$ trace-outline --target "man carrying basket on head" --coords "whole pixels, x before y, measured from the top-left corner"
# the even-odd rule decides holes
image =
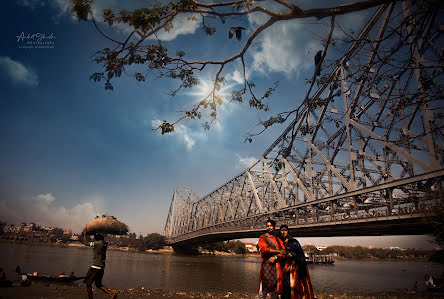
[[[128,230],[127,226],[113,217],[107,216],[103,217],[97,217],[87,225],[83,231],[83,239],[85,244],[94,247],[94,253],[92,266],[89,269],[85,277],[84,282],[87,288],[88,298],[93,299],[92,283],[94,282],[97,288],[98,288],[107,294],[113,299],[117,298],[117,294],[113,294],[109,289],[102,284],[102,280],[104,273],[105,264],[107,247],[107,243],[105,242],[103,233],[110,233],[119,234],[126,233]],[[86,242],[86,236],[93,234],[94,238],[94,242]]]
[[[94,281],[95,286],[107,294],[113,299],[117,298],[117,295],[112,293],[109,289],[102,284],[102,280],[104,273],[107,245],[102,234],[96,232],[94,235],[94,242],[91,242],[87,245],[94,247],[94,251],[93,262],[87,273],[83,282],[86,284],[88,298],[91,299],[93,298],[92,284]],[[84,241],[86,241],[86,233],[84,229]]]

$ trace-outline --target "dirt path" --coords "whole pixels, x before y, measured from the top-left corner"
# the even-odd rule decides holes
[[[57,299],[62,298],[74,299],[87,298],[86,290],[83,285],[56,285],[34,284],[28,287],[24,287],[16,286],[8,288],[0,288],[0,299],[7,298],[53,298]],[[163,290],[152,290],[141,288],[135,289],[125,289],[113,290],[114,293],[118,294],[118,298],[160,298],[183,299],[242,299],[256,299],[258,294],[246,293],[236,293],[228,292],[220,293],[210,292],[171,291]],[[395,298],[409,298],[413,299],[424,298],[444,298],[444,292],[430,292],[398,291],[396,292],[384,292],[363,294],[339,293],[324,293],[316,294],[316,299],[349,298],[364,298],[368,299],[372,298],[376,299]],[[104,293],[97,289],[94,289],[94,298],[108,298]]]

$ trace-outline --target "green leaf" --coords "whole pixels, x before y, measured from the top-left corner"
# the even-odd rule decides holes
[[[179,51],[176,52],[176,54],[178,57],[182,57],[186,55],[185,54],[184,52],[179,50]]]
[[[113,9],[103,9],[102,11],[104,18],[104,22],[105,22],[109,24],[109,26],[112,26],[114,22],[115,16],[112,10]]]
[[[216,95],[215,98],[216,103],[220,105],[222,105],[223,101],[223,99],[220,95]]]
[[[110,82],[106,82],[105,85],[105,90],[113,90],[113,87],[111,83]]]
[[[170,22],[169,22],[165,24],[164,28],[166,32],[170,32],[173,27],[173,24]]]
[[[231,101],[236,101],[241,102],[243,101],[242,94],[240,91],[234,90],[231,93]]]
[[[76,15],[78,21],[86,21],[88,17],[88,15],[91,10],[91,8],[92,0],[71,0],[71,3],[74,4],[72,10],[71,8],[71,13],[72,13]]]
[[[158,126],[160,127],[158,128],[161,128],[161,134],[164,135],[166,133],[170,133],[174,132],[174,125],[173,125],[169,123],[164,120],[162,124]]]
[[[211,27],[205,26],[204,29],[206,34],[211,36],[214,35],[215,31],[216,33],[216,29],[215,27]]]
[[[209,130],[210,128],[210,124],[207,122],[203,123],[202,125],[204,129],[205,130]]]
[[[135,74],[134,72],[134,76],[135,78],[138,82],[145,81],[145,77],[140,73],[136,72]]]
[[[101,78],[102,80],[103,74],[104,73],[95,73],[90,76],[90,80],[94,80],[94,82],[100,82]]]

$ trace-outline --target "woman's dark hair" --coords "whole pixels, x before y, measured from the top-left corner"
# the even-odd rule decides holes
[[[289,230],[288,226],[286,224],[282,224],[280,227],[280,231],[282,228],[287,228],[285,229]]]
[[[266,223],[270,223],[274,226],[276,226],[276,222],[275,221],[271,219],[267,219]]]
[[[297,240],[293,238],[289,235],[289,240],[285,247],[292,255],[291,259],[295,262],[296,265],[298,265],[298,273],[299,277],[303,278],[306,277],[307,273],[307,264],[303,250],[300,244]],[[280,226],[280,230],[285,227],[288,231],[289,230],[287,225],[283,224]],[[279,238],[283,241],[284,241],[283,237],[279,235]]]

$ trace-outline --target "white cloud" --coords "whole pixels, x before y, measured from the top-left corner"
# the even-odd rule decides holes
[[[159,128],[158,127],[159,125],[163,123],[162,122],[161,120],[152,120],[151,123],[153,129]]]
[[[265,31],[259,40],[259,44],[253,52],[253,62],[252,69],[265,73],[272,72],[283,72],[289,75],[292,73],[300,74],[301,72],[313,67],[314,63],[313,58],[319,46],[315,47],[316,41],[310,32],[306,30],[305,26],[299,24],[294,21],[288,21],[284,23],[278,23]]]
[[[236,154],[237,159],[236,168],[246,169],[258,160],[258,158],[251,156],[243,157],[238,154]]]
[[[2,219],[2,221],[6,221],[9,224],[14,223],[12,224],[17,224],[23,220],[20,217],[17,209],[13,209],[4,201],[0,201],[0,215]]]
[[[69,8],[73,6],[72,5],[69,0],[50,0],[52,1],[44,0],[19,0],[15,3],[20,6],[28,8],[32,10],[40,9],[48,6],[55,10],[56,10],[56,14],[53,15],[53,18],[56,22],[57,24],[59,18],[67,13],[71,13],[70,12]]]
[[[176,125],[176,127],[175,131],[182,136],[184,142],[188,151],[192,149],[192,148],[195,144],[195,141],[191,135],[189,129],[183,125],[179,124],[181,125]]]
[[[30,198],[25,198],[17,200],[13,202],[0,201],[0,218],[12,224],[17,224],[23,221],[28,222],[34,222],[43,225],[71,229],[75,232],[80,232],[86,224],[90,222],[97,215],[102,214],[104,198],[99,195],[91,196],[84,200],[69,208],[57,202],[54,196],[50,193],[39,194]]]
[[[319,39],[328,37],[329,25],[329,19],[322,20],[319,22],[325,25],[311,23],[312,19],[304,19],[300,20],[291,20],[276,23],[262,32],[252,46],[250,53],[252,60],[252,71],[258,71],[266,74],[270,72],[283,72],[288,76],[295,75],[297,76],[306,71],[314,68],[314,57],[317,51],[323,49],[323,41]],[[342,27],[347,28],[362,28],[367,21],[369,16],[372,12],[371,10],[366,10],[349,14],[336,18],[336,23],[340,22]],[[248,16],[250,24],[249,33],[269,19],[263,14],[255,13]],[[324,6],[326,3],[319,1],[306,2],[304,6],[313,7]],[[274,10],[282,8],[275,4],[267,2],[269,8]],[[335,37],[344,35],[339,30],[335,30]]]
[[[315,40],[310,32],[301,24],[296,21],[290,20],[276,23],[262,32],[258,37],[256,42],[253,46],[250,53],[253,59],[252,67],[252,71],[258,71],[263,73],[274,72],[283,72],[289,75],[294,72],[299,73],[303,70],[312,66],[314,55],[307,59],[307,50],[310,50],[311,42]],[[255,13],[248,16],[250,24],[249,32],[258,27],[268,20],[268,16],[261,13]],[[276,11],[284,9],[281,5],[271,2],[266,2],[267,8]]]
[[[189,21],[186,19],[192,15],[181,15],[175,18],[172,23],[173,26],[169,33],[162,29],[157,35],[158,39],[165,41],[169,41],[174,40],[177,36],[181,35],[194,34],[199,27],[201,18],[196,15],[199,21]]]
[[[30,86],[37,86],[39,83],[37,74],[30,68],[25,66],[21,63],[17,61],[13,60],[9,57],[1,56],[0,59],[0,71],[4,73],[14,84],[22,84]]]
[[[226,79],[229,80],[231,80],[239,84],[244,84],[244,78],[240,71],[236,70],[233,73],[229,74],[226,75]],[[248,79],[248,74],[247,77]]]
[[[54,0],[50,2],[53,7],[57,9],[58,9],[59,13],[55,16],[58,18],[59,18],[66,14],[66,13],[70,13],[70,9],[72,6],[72,5],[69,0]]]
[[[199,27],[201,20],[200,15],[195,15],[199,21],[188,21],[188,17],[192,17],[192,13],[187,15],[180,15],[173,20],[171,30],[168,32],[162,29],[157,33],[157,38],[163,41],[169,41],[173,40],[180,35],[194,34]],[[95,0],[92,6],[92,11],[95,18],[108,28],[108,24],[103,24],[102,14],[102,10],[110,8],[114,10],[117,14],[121,9],[126,9],[130,11],[134,9],[146,6],[146,3],[137,0],[133,1],[103,0]],[[16,3],[21,6],[29,8],[33,10],[47,5],[58,11],[57,12],[56,17],[58,18],[69,13],[72,6],[69,0],[54,0],[50,1],[38,0],[20,0]],[[124,34],[129,34],[133,29],[127,24],[119,23],[115,23],[112,28],[113,28],[118,32]],[[73,21],[78,19],[72,14]],[[152,35],[151,39],[155,39],[156,37]]]
[[[55,199],[53,195],[50,193],[46,193],[48,194],[40,194],[32,198],[38,202],[42,202],[48,204],[52,203]]]
[[[19,0],[15,3],[20,6],[25,7],[32,9],[36,9],[36,8],[45,6],[45,1],[41,0]]]
[[[199,20],[197,21],[189,21],[188,17],[194,16],[192,13],[187,15],[180,15],[173,20],[171,30],[167,33],[163,28],[157,32],[157,36],[151,36],[150,39],[157,39],[164,41],[169,41],[174,40],[177,36],[181,35],[194,34],[199,27],[201,20],[199,15],[194,15]],[[96,0],[93,5],[92,8],[95,18],[101,21],[102,9],[112,8],[116,13],[123,9],[132,10],[147,5],[138,1],[127,1],[129,2],[102,0]],[[128,24],[120,23],[113,24],[113,28],[119,32],[125,34],[129,34],[133,29]],[[67,0],[56,0],[62,3]],[[63,9],[63,6],[59,4],[60,8]],[[106,24],[107,28],[108,24]]]

